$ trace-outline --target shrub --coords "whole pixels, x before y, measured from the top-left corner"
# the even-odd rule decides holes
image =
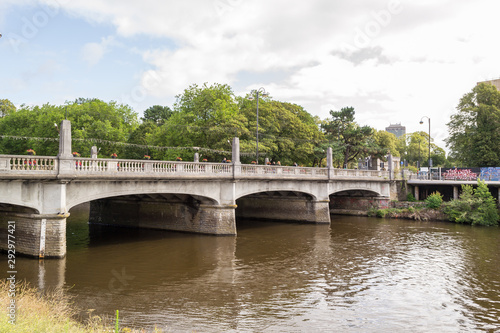
[[[413,194],[412,193],[408,193],[407,196],[407,201],[410,202],[415,202],[417,201]]]
[[[367,214],[370,217],[378,216],[377,215],[378,208],[372,206],[372,207],[369,208]]]
[[[380,218],[381,218],[385,217],[388,213],[388,210],[386,209],[378,209],[376,212],[376,216]]]
[[[450,221],[461,223],[466,223],[474,225],[482,225],[489,226],[498,225],[499,216],[497,206],[494,199],[489,191],[485,182],[478,179],[478,185],[475,190],[471,185],[462,185],[462,193],[459,199],[453,200],[445,205],[444,210]]]
[[[426,207],[429,208],[433,209],[437,209],[442,206],[441,205],[443,201],[443,197],[438,191],[434,192],[426,198],[425,203],[426,201]]]

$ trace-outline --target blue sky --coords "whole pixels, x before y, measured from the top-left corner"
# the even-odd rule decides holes
[[[7,98],[17,105],[59,104],[81,97],[95,98],[127,104],[140,114],[148,107],[156,104],[172,106],[176,95],[193,84],[227,83],[242,97],[252,89],[263,87],[276,99],[301,105],[312,114],[326,119],[330,110],[338,110],[345,106],[354,106],[358,123],[382,129],[393,123],[402,123],[410,132],[429,129],[418,122],[425,115],[432,119],[432,136],[441,147],[447,135],[446,125],[461,96],[471,90],[478,81],[500,77],[499,63],[500,47],[497,42],[497,14],[500,10],[500,3],[492,0],[467,1],[463,0],[423,0],[419,1],[377,0],[332,1],[328,0],[294,1],[192,0],[178,1],[134,0],[3,0],[0,6],[0,80],[1,98]]]

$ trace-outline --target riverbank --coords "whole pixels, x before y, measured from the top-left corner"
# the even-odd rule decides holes
[[[99,332],[109,332],[113,330],[104,324],[100,317],[89,315],[89,319],[86,324],[82,324],[73,319],[76,312],[72,307],[69,297],[64,294],[62,290],[56,291],[42,295],[34,288],[23,282],[18,282],[15,286],[15,291],[12,290],[8,281],[0,281],[0,300],[1,308],[0,331],[3,332]]]
[[[357,210],[331,209],[330,213],[334,215],[366,216],[384,218],[405,219],[419,221],[444,221],[449,222],[449,220],[442,210],[432,209],[424,207],[421,203],[415,203],[413,206],[411,203],[407,203],[406,207],[395,207],[383,209]]]
[[[29,332],[45,332],[49,333],[56,332],[87,333],[116,332],[144,332],[141,330],[133,330],[126,327],[116,330],[114,324],[114,319],[104,319],[99,316],[92,315],[92,310],[88,310],[88,317],[85,323],[81,323],[74,319],[78,312],[71,300],[62,290],[56,290],[42,294],[28,284],[23,282],[18,282],[15,287],[15,291],[11,290],[9,281],[0,281],[0,313],[1,317],[0,322],[0,332],[22,333]],[[159,329],[154,332],[161,332]]]

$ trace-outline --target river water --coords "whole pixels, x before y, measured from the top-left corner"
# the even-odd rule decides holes
[[[500,228],[473,227],[440,222],[420,222],[359,217],[332,216],[331,226],[249,221],[237,221],[238,237],[219,237],[170,232],[89,226],[87,214],[75,211],[68,220],[67,229],[68,254],[64,260],[38,260],[17,258],[18,278],[25,278],[42,289],[67,286],[78,308],[95,310],[91,314],[113,317],[116,309],[120,310],[120,325],[151,330],[156,326],[166,332],[466,332],[500,332]]]

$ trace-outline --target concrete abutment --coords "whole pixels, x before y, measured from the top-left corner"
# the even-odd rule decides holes
[[[66,218],[69,214],[63,215],[47,215],[24,212],[23,209],[16,211],[0,211],[0,250],[17,255],[19,254],[37,258],[63,258],[66,254]],[[7,252],[14,250],[15,248],[15,252]]]
[[[91,202],[89,218],[90,223],[127,227],[155,229],[198,233],[216,235],[236,235],[235,214],[235,206],[229,205],[202,204],[194,201],[186,202],[144,201],[138,201],[133,199],[123,198],[110,198],[106,199],[102,199]]]

